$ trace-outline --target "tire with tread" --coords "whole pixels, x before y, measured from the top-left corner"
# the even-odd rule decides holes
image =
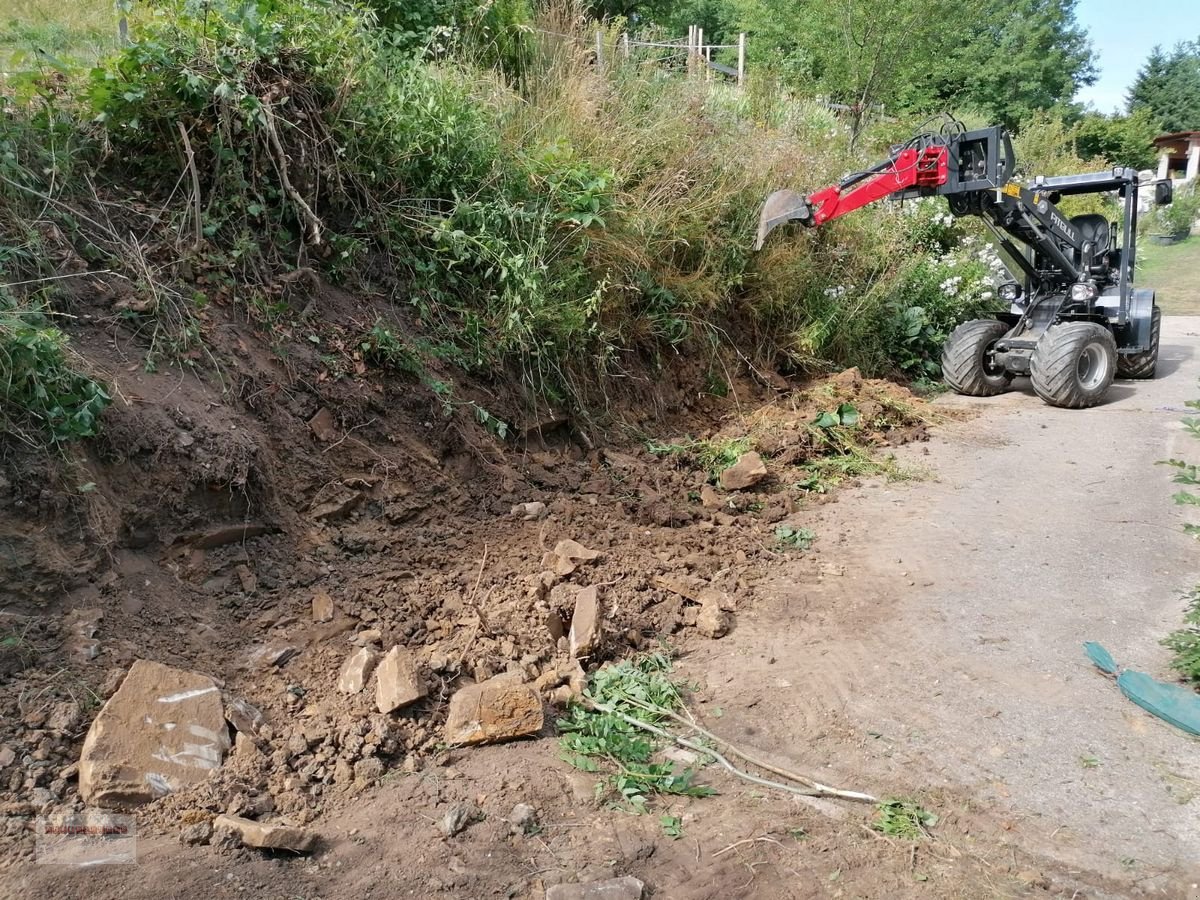
[[[1030,375],[1035,392],[1047,403],[1057,407],[1077,409],[1091,407],[1100,403],[1115,378],[1117,365],[1116,339],[1107,328],[1093,322],[1064,322],[1048,327],[1032,353]]]
[[[1117,371],[1117,377],[1127,379],[1154,379],[1159,350],[1161,323],[1161,309],[1155,305],[1152,310],[1151,323],[1150,348],[1140,353],[1118,356]]]
[[[977,319],[960,324],[951,334],[944,345],[941,360],[943,379],[949,387],[959,394],[982,397],[997,395],[1009,389],[1012,378],[1007,372],[993,370],[988,366],[986,356],[991,345],[1009,330],[1009,326],[995,319]]]

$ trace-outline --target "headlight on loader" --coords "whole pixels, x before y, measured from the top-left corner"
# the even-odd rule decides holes
[[[1023,290],[1021,285],[1016,282],[1007,282],[998,286],[998,295],[1001,300],[1008,303],[1014,303],[1022,296]]]
[[[1095,284],[1091,282],[1080,282],[1072,285],[1069,292],[1069,296],[1072,301],[1079,302],[1086,302],[1094,300],[1098,296]]]

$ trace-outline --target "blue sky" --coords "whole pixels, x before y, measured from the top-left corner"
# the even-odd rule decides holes
[[[1135,3],[1125,0],[1079,0],[1076,11],[1077,21],[1087,29],[1093,45],[1094,63],[1100,71],[1097,83],[1080,91],[1076,99],[1091,104],[1103,112],[1112,112],[1114,108],[1124,108],[1126,93],[1151,50],[1157,43],[1169,48],[1181,40],[1194,40],[1200,36],[1200,3],[1195,0],[1139,0]]]

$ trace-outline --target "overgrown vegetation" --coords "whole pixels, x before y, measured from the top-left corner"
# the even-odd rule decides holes
[[[35,446],[46,441],[55,443],[95,434],[100,415],[110,402],[110,397],[100,383],[74,369],[65,337],[61,331],[51,325],[43,310],[29,304],[18,304],[6,293],[0,290],[0,428]]]
[[[517,375],[534,396],[579,406],[603,398],[606,379],[692,352],[718,356],[730,345],[774,368],[808,372],[857,363],[867,374],[900,374],[919,381],[937,378],[941,342],[958,321],[990,310],[1003,264],[981,234],[933,201],[875,208],[816,232],[789,234],[755,256],[750,248],[759,203],[776,186],[821,186],[872,160],[916,122],[839,116],[798,89],[785,92],[768,64],[744,92],[634,60],[594,64],[594,27],[566,0],[527,2],[292,0],[160,0],[130,13],[131,44],[89,42],[90,29],[115,22],[111,8],[78,15],[78,45],[62,35],[59,54],[29,53],[2,93],[0,263],[5,277],[21,283],[47,277],[47,245],[71,245],[93,266],[111,266],[142,296],[123,319],[152,340],[153,366],[204,340],[196,315],[207,303],[238,304],[266,328],[297,320],[285,285],[304,272],[395,298],[396,319],[377,322],[348,354],[425,382],[428,357],[478,376]],[[1021,135],[1054,150],[1049,169],[1087,167],[1073,152],[1079,136],[1032,122]],[[156,211],[138,248],[120,212],[134,192]]]

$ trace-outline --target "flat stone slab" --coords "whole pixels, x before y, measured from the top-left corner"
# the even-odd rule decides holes
[[[122,683],[92,722],[83,746],[79,764],[80,797],[89,805],[112,808],[132,808],[209,777],[221,764],[231,745],[220,689],[210,677],[145,660],[135,661]]]

